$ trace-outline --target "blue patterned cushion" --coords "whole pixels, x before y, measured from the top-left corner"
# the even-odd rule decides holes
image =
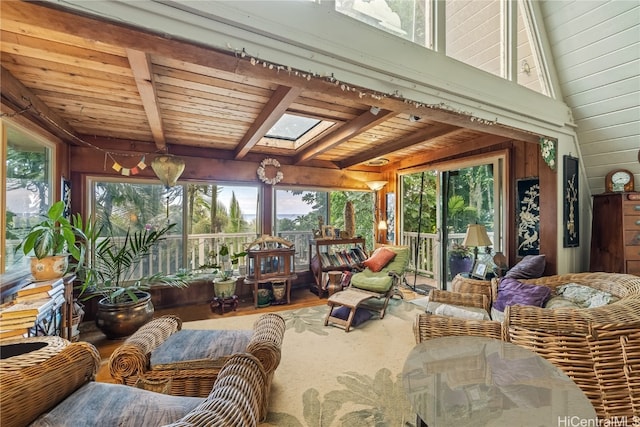
[[[168,424],[181,418],[205,400],[195,397],[179,397],[166,395],[118,384],[89,382],[62,401],[49,412],[43,414],[34,421],[30,426],[71,426],[155,426]]]
[[[225,360],[220,357],[229,356],[238,352],[244,352],[253,333],[251,330],[189,330],[185,329],[171,335],[165,342],[152,352],[150,363],[152,370],[178,368],[182,365],[196,368],[221,367]]]

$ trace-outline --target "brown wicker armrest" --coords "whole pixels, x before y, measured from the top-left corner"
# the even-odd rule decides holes
[[[461,306],[483,308],[489,313],[490,311],[490,300],[485,294],[451,292],[437,289],[432,289],[429,294],[429,301]]]
[[[171,424],[170,427],[255,426],[259,424],[261,413],[261,406],[265,397],[262,392],[267,388],[268,376],[258,359],[249,353],[239,353],[231,356],[225,363],[209,395],[206,400],[181,419]]]
[[[413,328],[416,343],[420,343],[429,339],[451,336],[477,336],[505,340],[505,333],[502,325],[499,321],[483,320],[469,320],[445,316],[433,315],[426,313],[422,313],[416,316]]]
[[[22,426],[29,424],[41,414],[48,411],[88,381],[93,380],[100,364],[100,354],[94,346],[86,342],[71,343],[49,359],[39,363],[16,370],[3,370],[0,376],[1,391],[0,396],[1,418],[0,423],[3,427]]]
[[[151,352],[158,347],[173,334],[181,329],[182,325],[180,318],[172,315],[168,315],[154,319],[143,326],[131,336],[119,347],[112,354],[109,361],[109,371],[113,379],[120,383],[125,384],[125,378],[143,376],[145,371],[148,369]]]
[[[275,313],[268,313],[259,317],[254,324],[254,331],[247,347],[246,351],[258,358],[267,373],[273,373],[279,365],[281,356],[281,349],[286,327],[283,317]]]

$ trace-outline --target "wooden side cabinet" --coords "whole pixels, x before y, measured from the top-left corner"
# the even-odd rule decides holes
[[[593,196],[593,213],[590,261],[590,271],[599,271],[640,275],[640,192],[632,193],[607,193]]]
[[[291,283],[297,276],[293,270],[294,266],[295,247],[281,247],[283,248],[260,249],[248,249],[247,274],[243,282],[253,286],[254,307],[258,308],[258,290],[260,285],[275,282],[285,282],[285,303],[290,304],[290,299]]]

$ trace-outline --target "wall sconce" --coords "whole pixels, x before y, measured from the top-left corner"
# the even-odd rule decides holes
[[[475,223],[477,224],[470,224],[468,225],[465,237],[462,243],[463,246],[472,247],[474,248],[474,263],[477,259],[479,246],[491,246],[492,243],[487,233],[485,226]]]
[[[530,65],[528,63],[526,59],[523,59],[521,63],[521,72],[527,74],[525,75],[530,75],[531,73]]]
[[[165,186],[165,188],[169,188],[175,186],[178,179],[185,169],[185,163],[183,159],[169,154],[161,154],[163,155],[156,156],[152,162],[151,167],[159,179]]]
[[[376,191],[376,192],[383,188],[387,183],[387,181],[367,181],[366,184],[372,191]]]

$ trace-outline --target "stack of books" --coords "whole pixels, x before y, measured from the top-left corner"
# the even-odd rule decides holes
[[[0,307],[0,339],[19,336],[27,336],[37,325],[48,330],[51,326],[51,318],[65,302],[64,295],[64,282],[61,278],[48,281],[34,282],[19,290],[12,301]],[[50,331],[44,330],[45,334]]]

